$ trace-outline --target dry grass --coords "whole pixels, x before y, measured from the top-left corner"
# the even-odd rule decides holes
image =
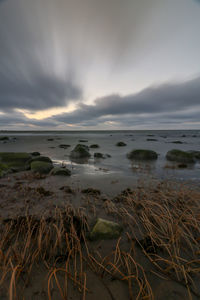
[[[90,220],[83,208],[76,210],[70,205],[62,209],[56,208],[52,217],[38,219],[34,216],[27,216],[4,220],[1,225],[0,230],[0,292],[7,291],[8,300],[30,299],[24,296],[26,291],[31,285],[32,276],[37,268],[43,268],[46,295],[49,299],[68,299],[69,288],[73,287],[80,295],[83,300],[90,294],[92,286],[88,286],[88,272],[93,272],[105,286],[111,299],[115,299],[108,283],[114,280],[118,280],[126,284],[129,294],[129,299],[154,299],[156,291],[155,286],[161,282],[169,279],[183,287],[187,292],[187,299],[200,298],[197,283],[199,282],[200,262],[200,193],[185,186],[174,186],[168,183],[163,183],[153,187],[145,188],[139,188],[125,192],[113,200],[108,200],[102,203],[102,207],[109,216],[123,224],[125,229],[122,237],[117,240],[113,241],[114,249],[105,254],[96,248],[94,244],[87,237]],[[89,209],[96,214],[94,202]],[[58,296],[54,296],[55,289]]]

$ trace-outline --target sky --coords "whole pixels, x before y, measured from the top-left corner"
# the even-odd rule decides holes
[[[0,0],[0,130],[102,130],[135,129],[200,129],[200,0],[61,0]]]

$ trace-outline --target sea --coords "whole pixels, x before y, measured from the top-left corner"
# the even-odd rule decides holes
[[[69,168],[72,172],[71,180],[81,183],[85,183],[108,190],[112,186],[119,186],[123,188],[136,184],[141,180],[148,181],[152,179],[159,180],[174,180],[184,182],[191,182],[199,184],[200,180],[200,161],[190,165],[186,168],[177,168],[177,164],[166,161],[166,153],[172,149],[178,149],[186,151],[193,150],[200,151],[200,130],[129,130],[123,131],[116,131],[1,131],[0,136],[6,136],[10,137],[8,142],[0,141],[0,152],[33,152],[38,151],[42,155],[50,157],[53,161],[55,165],[63,165]],[[90,149],[91,156],[88,160],[80,161],[72,161],[70,158],[70,152],[78,143],[86,145],[99,144],[99,149]],[[155,161],[132,161],[127,158],[127,154],[134,149],[147,149],[156,151],[159,158]],[[111,156],[104,159],[98,159],[94,158],[94,152],[101,152],[102,154]],[[60,148],[60,144],[66,144],[71,146],[66,149]],[[127,145],[122,147],[115,146],[120,141]]]

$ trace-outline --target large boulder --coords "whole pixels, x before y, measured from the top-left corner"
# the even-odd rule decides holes
[[[90,233],[90,238],[91,240],[106,239],[114,239],[118,238],[121,234],[123,230],[123,228],[118,224],[114,222],[99,218],[98,217],[97,221],[92,230]]]
[[[49,157],[43,156],[36,156],[32,158],[31,159],[29,162],[30,163],[36,161],[45,162],[52,163],[52,161]]]
[[[53,168],[53,164],[49,162],[39,161],[35,161],[31,162],[31,170],[34,172],[42,174],[48,174]]]
[[[51,170],[50,175],[57,176],[69,176],[71,175],[71,171],[69,169],[60,167],[55,167]]]
[[[155,151],[143,149],[137,149],[135,150],[134,150],[127,154],[127,156],[129,159],[142,160],[156,160],[158,157],[157,153]]]
[[[0,155],[0,162],[8,166],[8,168],[12,169],[16,171],[22,171],[27,169],[27,162],[32,158],[31,154],[27,153],[19,152],[1,152]]]
[[[166,159],[170,161],[174,161],[184,163],[193,163],[195,162],[194,157],[192,153],[188,153],[188,152],[176,149],[175,149],[168,151],[166,155]]]
[[[89,147],[85,145],[79,144],[78,143],[72,151],[71,150],[70,156],[71,158],[76,159],[85,158],[89,158],[91,156],[89,152]]]

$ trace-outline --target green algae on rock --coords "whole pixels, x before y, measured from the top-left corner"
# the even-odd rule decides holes
[[[184,163],[193,163],[195,162],[194,157],[192,153],[188,153],[188,152],[176,149],[171,149],[173,150],[168,151],[166,155],[166,159],[170,161],[174,161]]]
[[[121,234],[123,230],[123,228],[117,223],[107,220],[99,218],[98,217],[97,221],[92,230],[90,233],[90,238],[91,240],[108,239],[114,239],[118,238]]]
[[[70,156],[72,158],[76,158],[74,159],[81,158],[89,158],[91,156],[89,152],[89,147],[85,145],[77,144],[73,150],[71,151]]]
[[[69,176],[71,175],[71,171],[69,169],[60,167],[55,167],[51,170],[50,175],[57,176]]]
[[[143,149],[135,149],[137,150],[132,150],[131,152],[127,154],[127,156],[129,159],[142,160],[156,160],[158,157],[157,153],[155,151]]]
[[[26,163],[32,158],[31,154],[23,152],[0,152],[0,162],[5,164],[9,167],[8,168],[18,171],[22,171],[27,169],[27,167]]]
[[[48,174],[53,168],[53,164],[48,162],[40,161],[33,161],[31,164],[31,170],[34,172],[42,174]]]

